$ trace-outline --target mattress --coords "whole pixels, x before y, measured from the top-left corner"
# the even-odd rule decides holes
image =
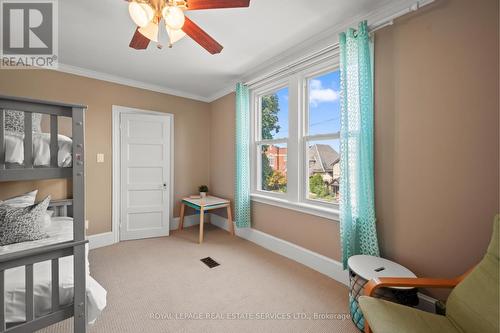
[[[25,266],[5,270],[5,318],[7,323],[25,322]],[[73,222],[71,217],[53,217],[50,226],[45,230],[50,237],[40,240],[13,244],[0,247],[0,255],[71,240],[73,239]],[[47,261],[34,264],[34,295],[35,313],[37,317],[51,312],[51,261]],[[101,285],[90,276],[88,260],[88,246],[86,252],[86,270],[87,274],[86,285],[88,323],[92,324],[106,306],[106,300],[107,292]],[[73,256],[68,256],[59,259],[59,302],[61,306],[70,304],[73,299]]]
[[[24,160],[24,134],[22,134],[10,131],[5,131],[5,163],[23,164]],[[32,136],[33,140],[33,166],[50,166],[50,134],[33,132]],[[72,139],[66,136],[58,134],[58,167],[70,167],[72,162]]]

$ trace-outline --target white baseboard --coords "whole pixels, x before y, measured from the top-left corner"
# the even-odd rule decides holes
[[[235,232],[237,236],[252,242],[269,250],[293,260],[334,279],[346,285],[349,283],[348,274],[343,268],[341,263],[332,259],[279,238],[251,228],[247,228],[239,229],[235,227]],[[90,250],[114,244],[115,240],[112,232],[103,233],[88,236]],[[437,300],[425,294],[417,293],[420,301],[418,308],[425,311],[434,313]],[[211,224],[227,231],[229,230],[227,219],[215,214],[207,213],[207,219],[210,219]],[[199,224],[199,215],[185,216],[184,224],[185,228]],[[173,219],[170,225],[170,230],[174,230],[178,229],[179,217]]]
[[[235,231],[237,236],[252,242],[269,250],[293,260],[332,278],[348,286],[348,272],[343,270],[341,263],[332,259],[297,245],[249,227],[241,229],[236,228]],[[110,245],[115,243],[114,237],[112,232],[102,233],[88,236],[90,250],[93,249]],[[208,213],[207,216],[210,220],[212,224],[224,230],[228,230],[228,226],[227,219],[215,214]],[[199,224],[199,215],[185,216],[184,224],[185,228]],[[174,230],[178,229],[179,221],[179,217],[173,219],[170,225],[170,230]]]
[[[107,232],[93,235],[88,235],[87,238],[89,241],[89,248],[94,249],[115,244],[114,233],[112,232]],[[184,225],[186,227],[192,226],[198,224],[199,224],[199,215],[188,215],[190,216],[185,216]],[[179,222],[179,217],[173,219],[170,225],[170,230],[177,230]]]
[[[199,215],[194,214],[196,215],[188,215],[184,217],[184,227],[189,227],[195,225],[199,225]],[[179,225],[180,219],[179,217],[175,217],[170,224],[170,230],[177,230]],[[210,214],[205,214],[209,219]]]
[[[212,213],[210,215],[210,223],[218,227],[227,231],[229,231],[229,226],[227,222],[227,219],[220,216],[216,214]],[[235,232],[236,234],[238,230],[235,225]]]
[[[114,236],[113,232],[107,232],[103,233],[86,236],[89,241],[89,247],[90,249],[94,249],[114,244],[115,243]]]
[[[255,229],[249,228],[240,229],[236,228],[236,235],[276,253],[298,262],[308,267],[332,278],[348,286],[348,273],[343,268],[341,263],[337,261],[299,246],[284,240],[278,238]],[[211,213],[211,223],[223,229],[227,230],[227,219]]]

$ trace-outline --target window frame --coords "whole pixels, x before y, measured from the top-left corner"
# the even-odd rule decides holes
[[[251,197],[252,201],[268,204],[326,218],[335,221],[339,221],[339,208],[338,204],[308,198],[309,181],[308,176],[307,142],[317,140],[340,139],[339,132],[326,134],[308,135],[309,126],[308,121],[309,111],[308,92],[308,79],[340,69],[338,55],[335,57],[316,62],[289,74],[275,79],[270,79],[259,85],[250,89],[250,137]],[[289,102],[288,107],[288,137],[284,139],[261,140],[261,124],[260,120],[261,110],[260,97],[270,94],[288,86]],[[259,189],[262,183],[261,174],[261,161],[257,151],[262,144],[272,144],[275,143],[287,143],[287,193],[278,193]]]
[[[301,173],[301,177],[303,188],[300,192],[301,195],[300,202],[317,205],[327,208],[332,208],[339,211],[339,203],[330,203],[323,201],[308,198],[309,186],[308,167],[309,169],[307,152],[308,148],[308,142],[312,141],[333,140],[340,140],[340,131],[323,134],[317,134],[311,135],[309,132],[309,86],[308,84],[311,79],[339,70],[340,65],[338,61],[327,64],[323,64],[304,71],[302,77],[301,76],[303,87],[303,96],[302,111],[298,113],[302,113],[301,132],[301,148],[302,155],[298,161],[302,160]]]
[[[288,150],[289,146],[288,141],[290,137],[290,120],[288,123],[288,135],[286,138],[268,139],[262,139],[261,112],[261,97],[272,94],[284,88],[288,88],[289,97],[290,99],[290,94],[289,79],[271,82],[271,84],[263,86],[262,88],[251,92],[252,109],[251,132],[251,143],[250,147],[251,151],[251,180],[252,184],[250,192],[283,200],[289,199],[289,175],[287,170],[287,191],[284,193],[261,190],[262,180],[262,174],[261,153],[259,147],[263,145],[286,144],[287,148],[287,161],[288,159]],[[288,121],[290,118],[290,107],[288,113]],[[287,162],[287,168],[288,170],[288,160]]]

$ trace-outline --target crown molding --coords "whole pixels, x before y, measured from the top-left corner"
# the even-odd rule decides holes
[[[370,25],[377,25],[387,20],[386,24],[392,24],[392,20],[400,16],[397,14],[409,8],[420,8],[436,0],[400,0],[397,4],[392,3],[381,7],[366,14],[354,16],[317,34],[286,50],[277,56],[271,57],[255,66],[250,70],[239,75],[237,79],[229,81],[227,86],[215,93],[209,96],[203,96],[158,85],[148,83],[75,66],[59,63],[59,67],[53,70],[76,75],[119,84],[199,101],[203,102],[210,103],[230,93],[235,91],[235,86],[237,82],[244,82],[272,72],[278,69],[295,62],[296,60],[314,53],[321,49],[338,42],[338,34],[350,27],[355,27],[360,21],[367,20]]]
[[[59,63],[58,68],[51,69],[56,71],[90,78],[114,83],[132,87],[151,91],[199,101],[208,103],[212,101],[210,99],[203,96],[201,96],[163,86],[148,83],[101,72],[70,65]]]
[[[270,58],[240,76],[231,86],[227,86],[208,98],[210,102],[222,97],[235,90],[236,82],[244,82],[252,80],[260,76],[270,73],[295,62],[299,59],[312,54],[328,46],[338,43],[338,34],[346,30],[351,27],[356,27],[359,22],[367,20],[370,26],[377,26],[386,21],[388,24],[392,24],[392,20],[398,18],[402,12],[406,13],[405,10],[410,8],[413,11],[435,1],[436,0],[401,0],[396,4],[388,4],[372,11],[366,14],[351,17],[340,24],[334,25],[313,37],[309,38],[281,53],[277,56]]]
[[[236,89],[235,88],[238,81],[234,81],[229,87],[229,85],[225,87],[226,88],[219,91],[215,94],[211,95],[208,99],[208,100],[210,103],[215,101],[233,92],[235,92]]]

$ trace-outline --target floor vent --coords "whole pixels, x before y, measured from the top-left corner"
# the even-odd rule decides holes
[[[213,268],[219,266],[220,264],[218,263],[210,257],[207,257],[199,260],[203,261],[202,262],[206,264],[209,268]]]

